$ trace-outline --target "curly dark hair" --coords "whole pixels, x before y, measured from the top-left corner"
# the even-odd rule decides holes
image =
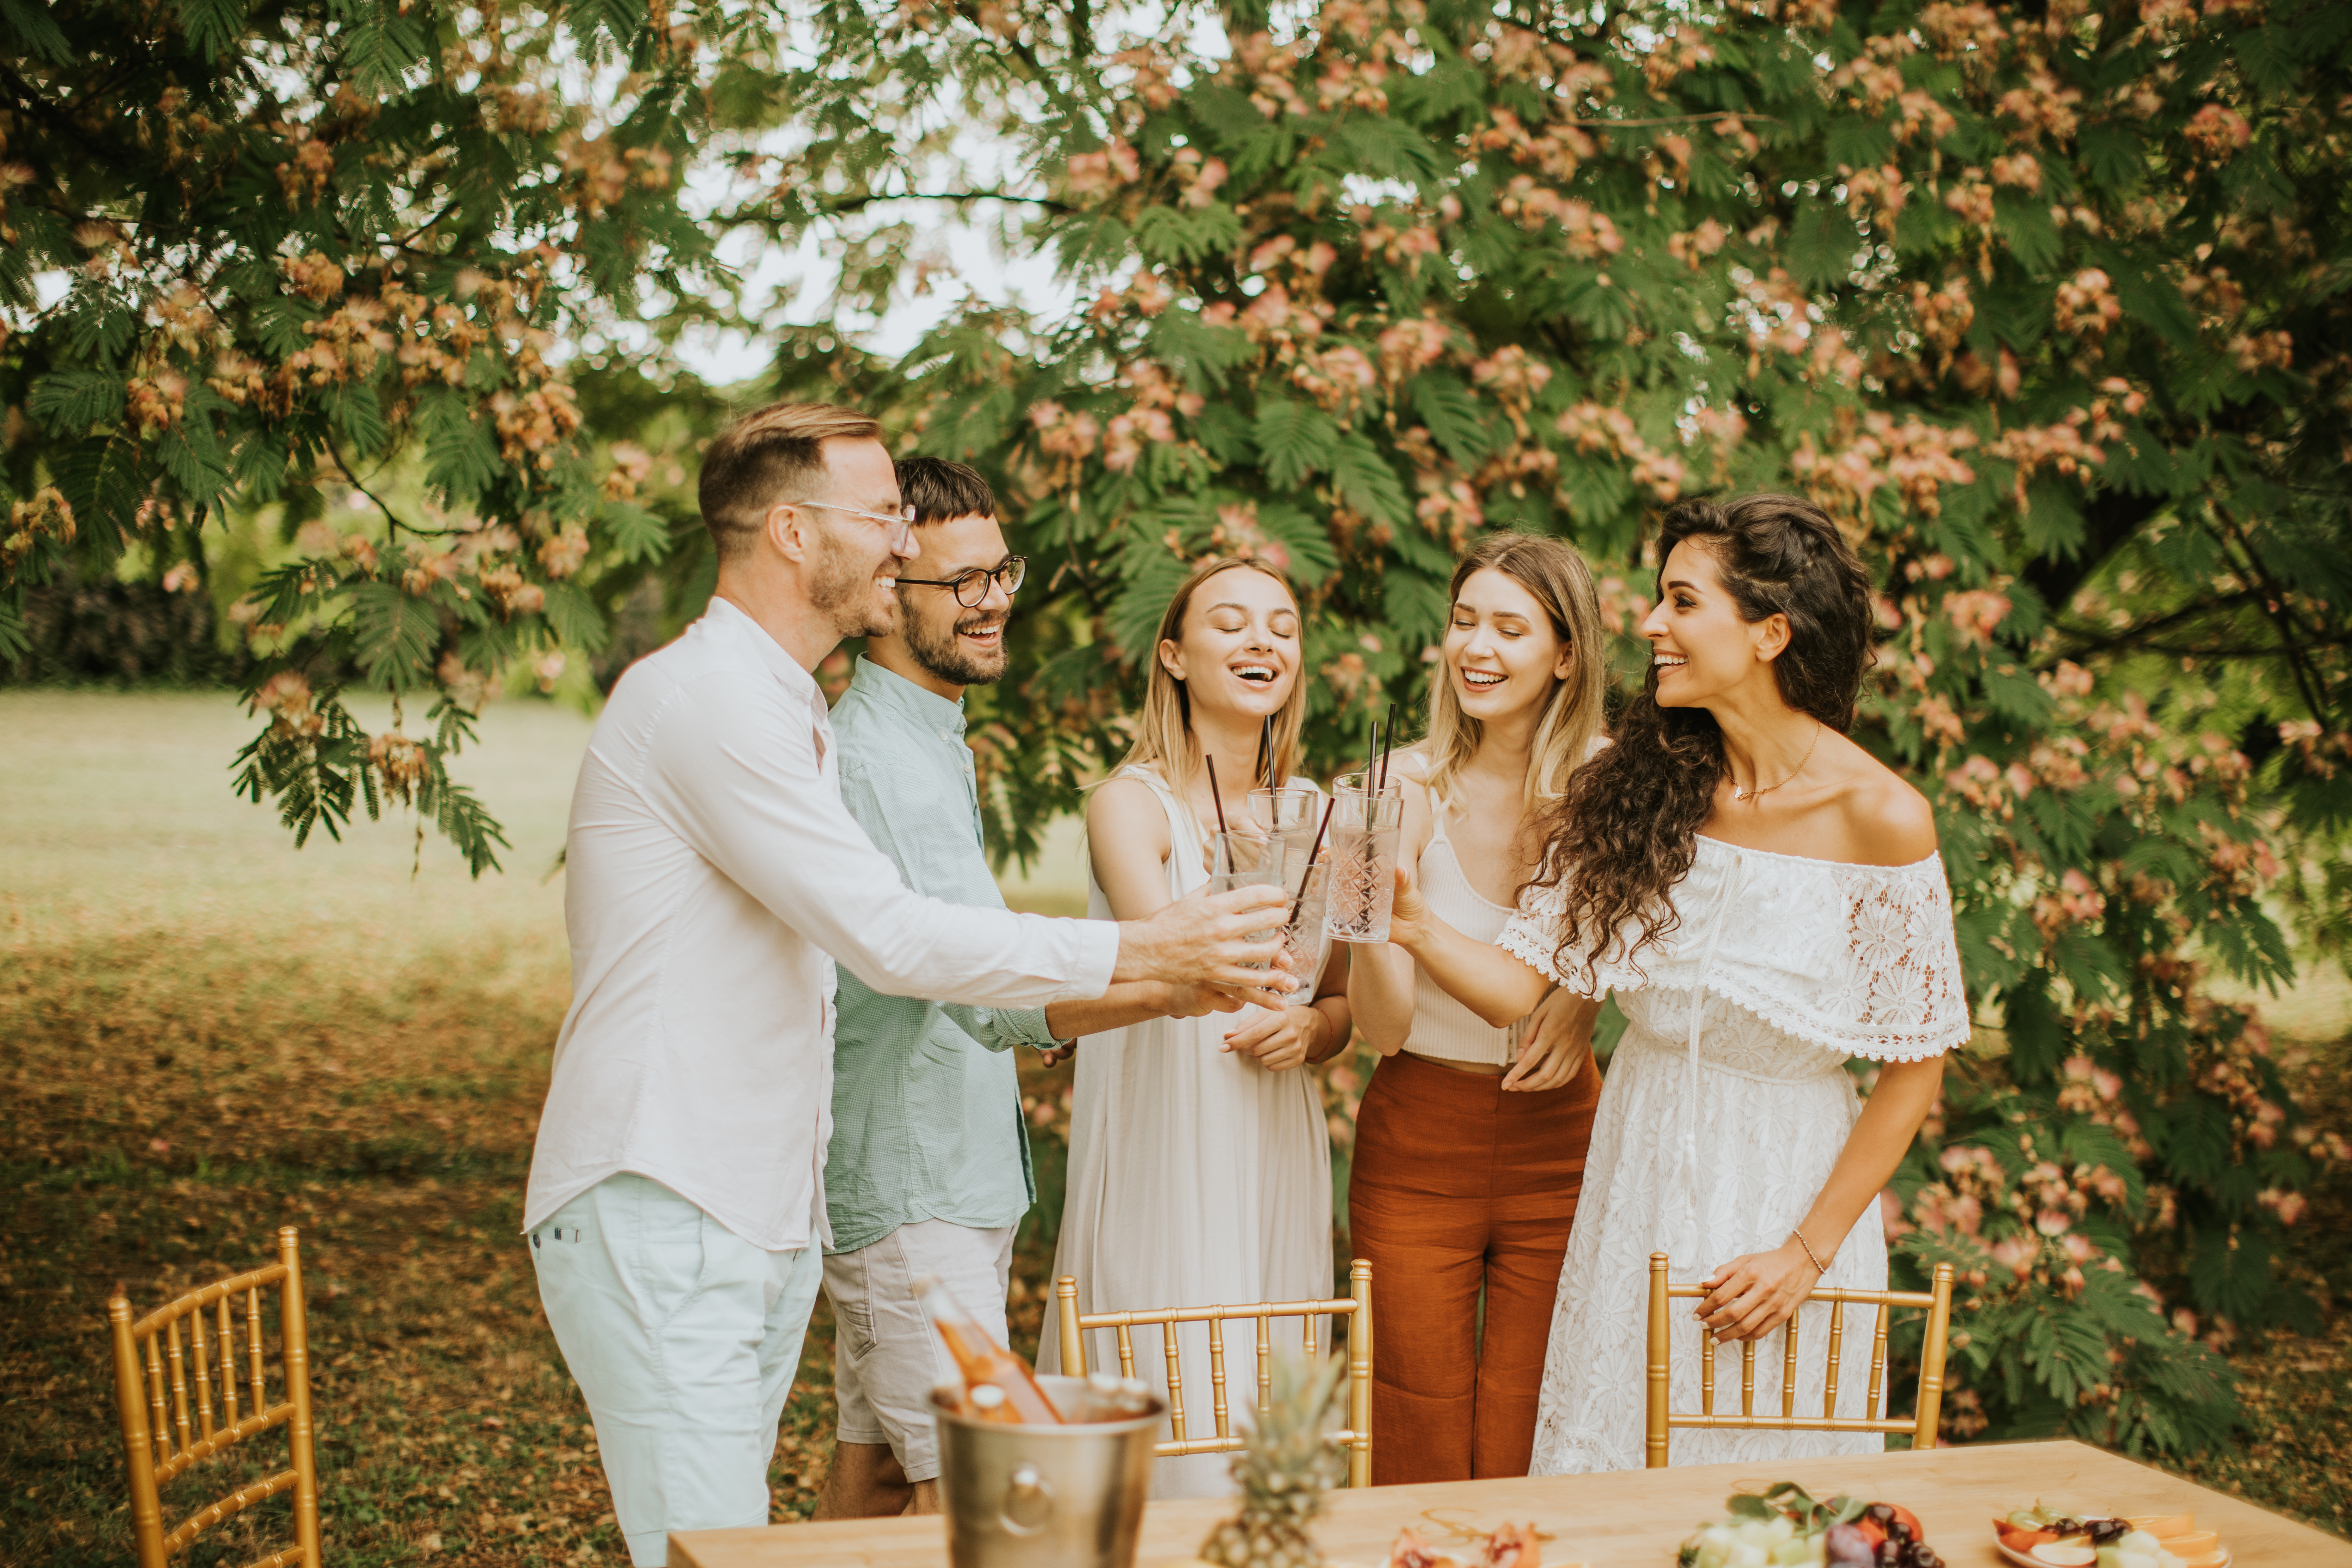
[[[1548,850],[1532,888],[1563,885],[1565,907],[1556,963],[1563,975],[1580,968],[1587,979],[1628,922],[1639,921],[1640,933],[1622,958],[1670,934],[1678,922],[1668,894],[1694,863],[1697,830],[1708,818],[1725,764],[1721,730],[1706,709],[1660,707],[1654,668],[1620,716],[1611,744],[1578,771],[1543,821]],[[1677,543],[1702,541],[1743,618],[1752,625],[1776,613],[1788,616],[1790,640],[1772,664],[1780,692],[1790,706],[1843,733],[1852,727],[1862,678],[1873,661],[1874,588],[1868,570],[1829,516],[1802,498],[1768,492],[1718,503],[1696,500],[1680,503],[1665,515],[1659,542],[1660,574]]]

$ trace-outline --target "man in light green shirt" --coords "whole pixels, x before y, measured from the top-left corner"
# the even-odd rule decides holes
[[[878,994],[844,970],[838,981],[832,1137],[824,1175],[833,1240],[824,1271],[836,1324],[835,1376],[840,1415],[835,1458],[816,1510],[819,1519],[938,1511],[938,1456],[925,1394],[956,1371],[915,1301],[915,1281],[934,1274],[1002,1343],[1006,1339],[1005,1301],[1013,1234],[1035,1195],[1013,1047],[1044,1047],[1160,1015],[1192,1016],[1236,1005],[1224,998],[1150,984],[1117,984],[1101,999],[1027,1010],[993,1009]],[[900,613],[894,633],[869,640],[848,690],[832,711],[844,804],[916,891],[955,903],[1003,907],[982,847],[977,783],[961,702],[965,688],[1002,678],[1006,625],[1026,563],[1007,552],[986,481],[962,464],[916,457],[897,465],[901,496],[916,509],[919,553],[898,580]]]

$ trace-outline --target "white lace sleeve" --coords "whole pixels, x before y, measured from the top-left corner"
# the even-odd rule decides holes
[[[1853,1055],[1888,1061],[1927,1059],[1965,1044],[1971,1032],[1971,1020],[1960,970],[1952,906],[1941,862],[1930,862],[1925,874],[1895,878],[1857,878],[1847,881],[1846,956],[1840,992],[1830,1006],[1833,1016],[1851,1022]]]
[[[1788,1033],[1845,1055],[1888,1061],[1927,1059],[1966,1043],[1971,1020],[1960,971],[1949,891],[1939,858],[1900,868],[1853,865],[1738,847],[1702,836],[1693,867],[1672,892],[1675,921],[1655,942],[1638,947],[1639,925],[1631,921],[1596,963],[1571,951],[1563,964],[1555,953],[1565,900],[1559,887],[1530,891],[1499,940],[1499,944],[1559,983],[1590,997],[1649,989],[1710,992],[1755,1014]]]
[[[1605,994],[1610,985],[1606,974],[1595,973],[1574,954],[1570,954],[1569,973],[1563,973],[1559,952],[1561,923],[1566,900],[1564,885],[1556,883],[1546,887],[1529,888],[1521,894],[1518,910],[1496,939],[1496,944],[1542,973],[1554,984],[1578,994],[1598,999]]]
[[[1960,973],[1949,894],[1939,858],[1899,868],[1847,865],[1741,851],[1704,855],[1693,880],[1722,890],[1722,900],[1698,896],[1681,905],[1685,923],[1668,957],[1651,967],[1653,984],[1695,986],[1721,994],[1792,1034],[1848,1055],[1885,1061],[1927,1059],[1956,1047],[1969,1037],[1970,1017]]]

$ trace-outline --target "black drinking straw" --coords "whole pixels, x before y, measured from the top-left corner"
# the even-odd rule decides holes
[[[1266,788],[1270,791],[1276,788],[1274,774],[1274,759],[1271,742],[1271,714],[1262,720],[1261,737],[1257,761],[1257,772]]]
[[[1392,701],[1389,707],[1387,722],[1381,732],[1382,736],[1378,764],[1378,788],[1384,792],[1386,777],[1389,766],[1389,754],[1393,737],[1393,730],[1396,718],[1397,705]]]
[[[1313,843],[1293,906],[1285,923],[1286,927],[1295,924],[1298,920],[1307,889],[1328,828],[1336,797],[1328,797],[1317,836]]]
[[[1221,836],[1230,840],[1230,834],[1223,810],[1221,796],[1218,788],[1213,756],[1204,757],[1207,766],[1208,776]],[[1229,849],[1227,859],[1229,872],[1237,869],[1232,865]]]

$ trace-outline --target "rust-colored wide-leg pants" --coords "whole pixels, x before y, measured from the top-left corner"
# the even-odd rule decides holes
[[[1401,1052],[1381,1061],[1360,1108],[1349,1197],[1351,1250],[1373,1265],[1373,1484],[1382,1485],[1525,1475],[1528,1468],[1559,1275],[1579,1194],[1601,1079],[1590,1060],[1578,1079],[1556,1091],[1503,1092],[1500,1078],[1452,1069]]]

